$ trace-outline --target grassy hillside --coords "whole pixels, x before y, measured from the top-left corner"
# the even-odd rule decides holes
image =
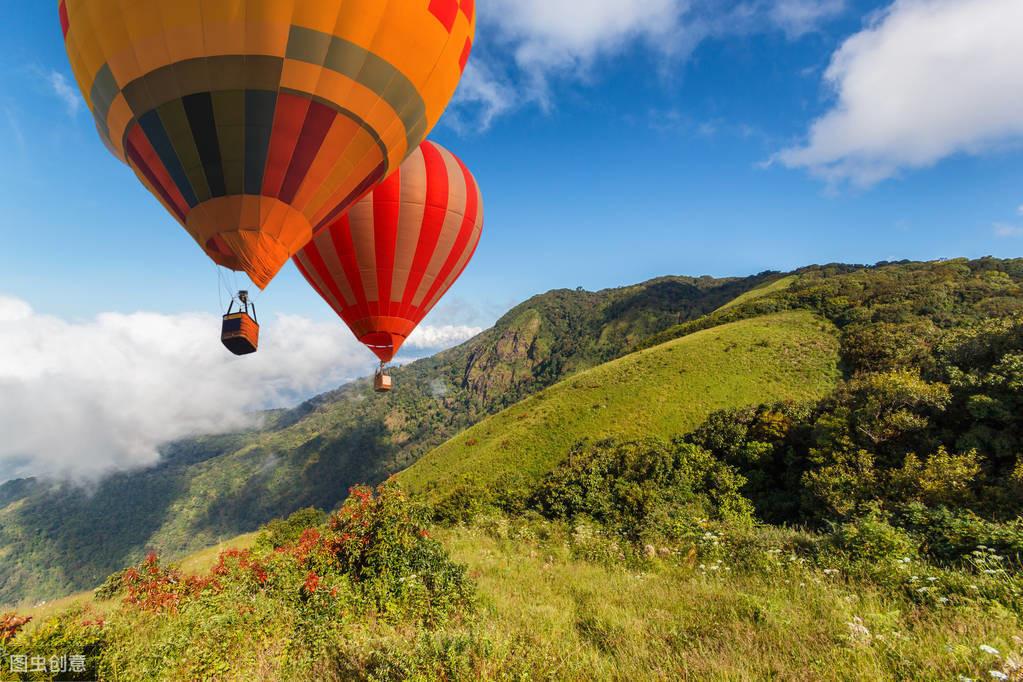
[[[295,408],[269,414],[263,428],[245,433],[200,438],[167,446],[159,466],[109,477],[90,490],[31,479],[0,484],[0,603],[32,602],[94,586],[116,569],[139,560],[151,548],[173,558],[255,529],[260,523],[309,505],[333,509],[353,483],[382,481],[473,424],[561,380],[631,352],[723,324],[790,310],[813,311],[841,329],[841,366],[846,374],[907,366],[926,372],[929,353],[942,335],[951,330],[1023,313],[1023,260],[981,259],[922,263],[887,263],[874,266],[833,265],[808,267],[781,277],[775,272],[742,279],[667,277],[632,286],[602,291],[560,290],[537,296],[511,310],[492,328],[466,344],[396,371],[397,392],[382,400],[362,380]],[[1001,472],[1020,450],[1020,440],[987,417],[963,437],[962,449],[997,450]],[[599,395],[585,409],[601,412]],[[753,289],[734,306],[718,309]],[[784,289],[778,282],[795,277]]]
[[[765,281],[769,274],[741,279],[665,277],[637,285],[600,291],[560,290],[537,296],[510,310],[495,326],[461,346],[395,370],[396,392],[384,398],[374,394],[368,381],[359,381],[290,409],[268,414],[263,428],[244,433],[200,438],[166,446],[159,466],[112,476],[89,489],[45,481],[21,480],[0,484],[0,603],[32,602],[95,586],[114,570],[137,561],[150,549],[175,558],[254,529],[264,522],[306,506],[333,509],[353,484],[381,481],[476,421],[569,375],[631,351],[652,334],[703,315]]]
[[[463,482],[492,483],[508,475],[532,480],[548,472],[582,439],[598,440],[610,436],[633,437],[671,437],[696,427],[714,410],[782,400],[810,400],[830,392],[838,378],[838,338],[833,325],[806,311],[794,311],[728,324],[645,350],[578,374],[464,431],[397,476],[399,482],[413,492],[428,492],[433,497],[441,497]]]
[[[5,644],[9,653],[47,655],[67,649],[86,652],[86,678],[129,680],[474,680],[478,679],[911,680],[989,678],[988,670],[1003,671],[1013,681],[1023,649],[1018,604],[997,600],[1020,586],[1019,577],[1002,572],[995,576],[938,569],[916,558],[903,560],[875,575],[861,575],[846,555],[828,548],[826,538],[795,530],[737,528],[701,522],[692,538],[657,549],[656,557],[640,558],[598,526],[490,516],[457,528],[407,528],[402,506],[371,515],[371,524],[387,516],[389,533],[374,535],[371,547],[393,561],[405,553],[434,558],[434,565],[399,566],[400,580],[385,585],[392,600],[407,598],[402,585],[444,575],[455,562],[470,576],[471,601],[449,594],[453,602],[395,604],[353,599],[360,581],[338,580],[325,565],[330,555],[305,560],[307,541],[269,552],[226,553],[224,560],[193,562],[193,570],[179,573],[160,564],[149,565],[141,587],[126,587],[116,598],[97,602],[85,596],[22,614],[34,618]],[[424,547],[399,549],[387,541],[390,532],[417,538]],[[959,583],[977,583],[983,592],[974,598]],[[418,582],[419,599],[440,589]],[[384,588],[383,578],[371,571],[364,579]],[[160,606],[160,595],[173,596],[172,607]],[[307,565],[316,566],[315,581],[306,574]],[[417,619],[437,611],[445,617]]]
[[[554,362],[569,377],[443,445],[398,479],[442,499],[428,509],[393,486],[356,489],[327,523],[317,510],[304,510],[238,541],[197,553],[176,567],[155,556],[105,582],[99,602],[86,593],[22,613],[0,615],[6,654],[34,656],[86,651],[88,680],[610,679],[1023,680],[1023,261],[983,260],[806,268],[789,283],[665,331],[667,342],[588,370],[603,342],[573,337],[583,317],[563,318],[563,305],[593,296],[564,291],[510,314],[496,341],[457,350],[493,367],[463,379],[463,390],[505,398],[542,384]],[[341,392],[296,415],[281,414],[261,435],[265,447],[290,447],[288,437],[317,443],[285,466],[324,461],[324,434],[347,413],[331,411]],[[217,458],[192,457],[211,481],[246,451],[231,436]],[[0,492],[11,511],[27,496],[17,486]],[[336,471],[322,467],[300,482],[312,489]],[[442,494],[466,479],[495,485]],[[775,400],[811,395],[821,399],[798,404]],[[609,321],[604,339],[626,339]]]
[[[759,286],[738,296],[719,308],[717,312],[722,312],[734,307],[742,305],[772,294],[786,290],[796,282],[798,278],[796,275],[789,275],[780,277]]]

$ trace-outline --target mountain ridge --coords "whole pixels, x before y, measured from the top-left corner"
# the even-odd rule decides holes
[[[640,284],[597,291],[559,289],[535,296],[510,309],[494,326],[459,346],[394,370],[398,390],[386,399],[374,394],[366,378],[311,398],[292,409],[272,411],[261,428],[246,432],[196,438],[165,446],[161,461],[152,468],[113,474],[89,490],[69,484],[21,479],[0,484],[0,602],[48,598],[93,586],[115,570],[138,561],[149,549],[173,558],[254,529],[264,522],[306,506],[333,508],[352,484],[380,482],[474,422],[575,372],[630,352],[650,335],[708,313],[774,275],[765,273],[744,278],[663,276]]]

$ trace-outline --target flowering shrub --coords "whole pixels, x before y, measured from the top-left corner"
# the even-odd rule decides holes
[[[266,593],[282,601],[303,603],[307,616],[318,622],[343,612],[342,599],[352,608],[375,611],[388,617],[435,623],[469,604],[472,592],[463,567],[451,562],[441,545],[430,537],[425,510],[412,504],[401,491],[387,485],[374,490],[363,486],[352,488],[348,499],[323,528],[307,528],[292,542],[274,547],[274,542],[257,542],[257,550],[230,549],[222,552],[207,576],[187,576],[174,569],[162,566],[155,554],[151,554],[139,565],[120,574],[126,603],[150,612],[176,612],[203,595],[215,595],[229,589],[240,595]]]
[[[33,624],[33,628],[21,629],[31,619],[7,614],[0,618],[0,627],[13,626],[15,636],[1,641],[2,645],[4,679],[29,679],[94,680],[99,678],[98,663],[108,644],[103,626],[97,623],[99,619],[87,617],[87,612],[78,608]],[[13,673],[12,662],[20,658],[26,661],[43,661],[47,670],[57,671],[57,675],[30,673],[19,676]],[[69,663],[77,658],[79,663],[72,667]]]
[[[6,643],[16,635],[32,618],[27,616],[21,617],[11,611],[0,616],[0,643]]]
[[[138,567],[130,568],[123,572],[122,579],[126,592],[125,603],[137,606],[144,610],[157,612],[166,611],[177,611],[183,599],[197,596],[206,590],[218,591],[222,589],[220,584],[214,577],[185,576],[176,570],[161,566],[156,553],[150,553]]]

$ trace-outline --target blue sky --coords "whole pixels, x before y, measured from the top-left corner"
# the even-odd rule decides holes
[[[487,212],[483,240],[467,271],[406,347],[405,360],[463,340],[488,325],[513,304],[552,287],[616,287],[667,274],[742,275],[815,263],[1021,255],[1023,230],[1023,2],[1010,0],[479,0],[480,23],[473,57],[454,101],[432,136],[466,160],[482,187]],[[374,361],[289,265],[259,299],[263,334],[260,353],[239,360],[217,343],[220,302],[217,271],[186,233],[103,147],[71,79],[53,1],[8,2],[0,32],[6,58],[0,77],[0,428],[0,477],[36,474],[82,479],[157,461],[162,442],[245,424],[255,409],[289,404],[371,371]]]
[[[740,21],[717,2],[684,14],[674,2],[608,3],[627,7],[593,19],[594,27],[575,29],[571,11],[545,13],[541,2],[483,2],[473,78],[501,91],[486,104],[465,91],[432,136],[463,157],[484,188],[487,221],[477,257],[435,318],[486,323],[512,303],[553,287],[613,287],[664,274],[740,275],[819,262],[1019,254],[1023,241],[1013,230],[1023,198],[1023,155],[1010,134],[978,151],[962,146],[919,168],[899,166],[893,176],[871,184],[823,179],[806,168],[763,164],[780,151],[805,142],[811,124],[835,106],[836,92],[823,78],[830,59],[848,38],[885,20],[876,16],[888,3],[780,0],[796,18],[786,21],[769,2],[735,4],[730,11],[752,7]],[[97,140],[88,111],[62,90],[71,79],[52,2],[12,3],[0,34],[7,56],[0,98],[0,235],[0,291],[62,316],[87,316],[103,311],[215,311],[218,305],[215,270],[186,235]],[[290,265],[261,298],[264,308],[326,319],[330,314]],[[682,17],[664,32],[656,24]],[[546,50],[556,56],[522,56]]]

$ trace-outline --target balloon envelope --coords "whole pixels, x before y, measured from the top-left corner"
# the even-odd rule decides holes
[[[414,329],[464,271],[481,237],[483,222],[482,198],[475,180],[459,159],[435,142],[425,141],[393,174],[301,250],[293,260],[308,281],[349,326],[357,338],[388,363]]]
[[[102,138],[112,153],[132,167],[139,178],[217,263],[246,273],[262,288],[298,249],[398,166],[437,122],[459,82],[472,44],[475,28],[474,0],[60,0],[59,15],[72,68]]]

